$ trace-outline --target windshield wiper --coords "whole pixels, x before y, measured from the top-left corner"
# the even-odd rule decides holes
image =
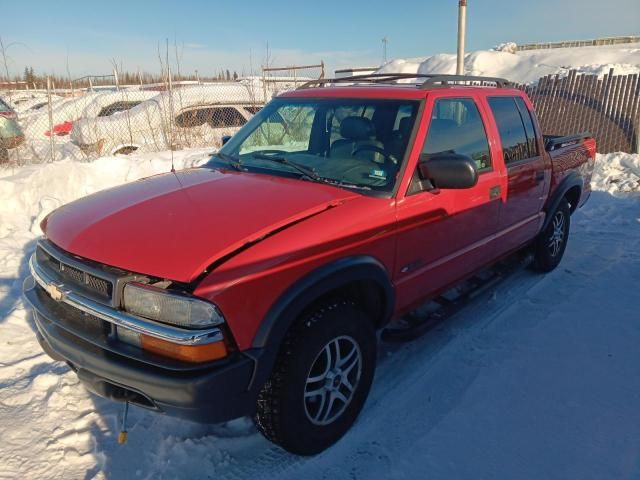
[[[297,170],[307,177],[317,182],[340,187],[367,190],[371,190],[370,186],[349,183],[334,179],[321,176],[313,169],[287,159],[284,157],[276,155],[269,155],[256,152],[251,155],[258,159],[269,160],[281,164],[288,165]]]
[[[227,154],[219,152],[218,151],[215,155],[225,161],[235,169],[235,170],[242,171],[242,167],[240,159],[232,155]]]
[[[315,181],[324,182],[323,177],[319,176],[317,172],[311,168],[305,166],[296,162],[288,160],[284,157],[275,155],[269,155],[256,152],[252,154],[252,157],[263,160],[273,161],[273,162],[290,166],[298,171],[304,175],[310,178]]]

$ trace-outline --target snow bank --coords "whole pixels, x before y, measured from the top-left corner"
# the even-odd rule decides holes
[[[0,239],[18,230],[40,234],[39,222],[47,213],[61,205],[94,192],[152,175],[169,171],[171,166],[171,153],[164,152],[126,156],[102,157],[90,163],[82,163],[69,158],[53,163],[25,166],[0,171]],[[176,170],[201,164],[211,156],[212,148],[205,149],[190,149],[173,153]]]
[[[619,152],[605,155],[598,154],[592,180],[592,189],[598,191],[605,191],[614,194],[624,192],[640,192],[640,154],[630,154]]]
[[[607,46],[579,47],[524,51],[516,52],[513,44],[504,44],[495,50],[481,50],[465,54],[465,73],[471,75],[503,77],[515,82],[528,83],[537,81],[540,77],[550,74],[566,75],[573,68],[580,73],[604,75],[613,67],[615,74],[622,75],[640,73],[640,44],[630,44],[619,46]],[[456,54],[437,54],[425,57],[392,60],[379,69],[377,73],[388,73],[392,72],[429,74],[430,73],[454,74],[456,70]]]

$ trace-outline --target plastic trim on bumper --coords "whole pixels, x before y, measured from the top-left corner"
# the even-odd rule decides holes
[[[169,415],[205,423],[216,423],[255,413],[257,391],[250,387],[257,359],[237,352],[220,366],[183,371],[165,369],[107,351],[70,334],[57,324],[55,316],[46,310],[37,298],[34,278],[26,278],[23,294],[33,310],[38,339],[44,350],[55,360],[63,359],[76,371],[81,381],[91,392],[116,401],[129,401],[142,407],[156,410]]]

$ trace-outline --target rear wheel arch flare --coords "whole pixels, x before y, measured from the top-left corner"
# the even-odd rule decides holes
[[[571,206],[571,213],[573,213],[577,207],[581,194],[584,183],[581,175],[574,171],[572,171],[560,182],[544,208],[546,215],[545,221],[541,230],[544,230],[548,225],[552,218],[553,214],[558,208],[563,199],[567,199]],[[567,197],[571,194],[571,198]]]
[[[573,213],[577,209],[578,205],[581,195],[581,188],[578,186],[571,186],[567,191],[564,196],[569,203],[570,207],[570,212]]]

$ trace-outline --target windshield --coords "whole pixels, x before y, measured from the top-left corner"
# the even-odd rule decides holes
[[[211,161],[231,164],[234,168],[280,175],[294,176],[303,179],[328,183],[348,188],[389,192],[394,188],[402,164],[418,110],[418,101],[377,99],[285,99],[274,100],[258,113],[220,150],[220,154]]]

